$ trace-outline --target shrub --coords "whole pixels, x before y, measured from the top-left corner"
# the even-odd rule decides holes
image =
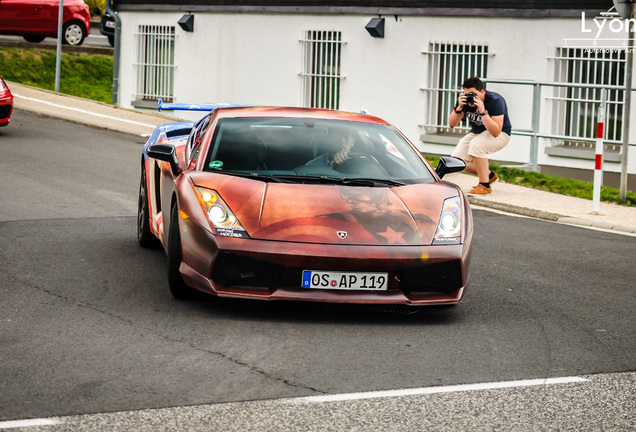
[[[84,0],[84,1],[89,7],[89,9],[91,16],[101,16],[105,11],[105,1],[103,0]]]

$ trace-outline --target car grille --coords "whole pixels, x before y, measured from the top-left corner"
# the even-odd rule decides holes
[[[0,108],[0,119],[3,119],[7,117],[8,116],[11,109],[11,106],[9,105],[1,105]]]
[[[400,281],[399,287],[405,294],[444,293],[451,293],[462,287],[462,276],[461,265],[458,260],[429,264],[425,266],[410,269],[399,272],[398,277]]]
[[[217,257],[211,277],[213,281],[227,287],[236,286],[270,289],[278,287],[280,284],[282,274],[285,266],[235,254],[223,252]]]
[[[286,266],[227,252],[221,252],[215,262],[211,278],[215,282],[226,287],[239,287],[271,291],[286,283],[294,283],[287,277],[283,280]],[[408,269],[398,272],[399,288],[405,295],[422,295],[434,293],[450,294],[462,287],[462,272],[460,260],[454,260],[435,263]],[[300,276],[293,271],[293,280],[300,280]]]

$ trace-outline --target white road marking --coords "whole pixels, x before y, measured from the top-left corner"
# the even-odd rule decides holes
[[[19,428],[32,427],[45,426],[59,424],[60,422],[55,420],[43,418],[44,419],[13,420],[15,421],[4,421],[0,422],[0,429],[6,429]]]
[[[555,378],[524,380],[500,382],[470,384],[462,385],[444,386],[420,388],[382,391],[375,391],[355,393],[317,396],[312,396],[292,399],[293,402],[298,402],[302,403],[307,402],[320,403],[324,402],[345,401],[359,400],[377,398],[412,396],[431,394],[473,391],[510,388],[571,383],[584,382],[590,380],[580,377],[563,377],[561,378]]]
[[[156,126],[135,121],[107,115],[72,107],[70,107],[38,99],[25,96],[19,94],[13,93],[14,97],[17,97],[55,107],[63,109],[82,113],[83,114],[90,115],[106,119],[118,121],[141,126],[148,127],[154,129]]]
[[[570,377],[509,381],[433,387],[382,391],[374,391],[355,393],[315,396],[291,398],[286,398],[271,401],[280,403],[299,405],[309,403],[340,402],[345,402],[376,398],[385,398],[402,397],[446,393],[452,393],[528,387],[535,386],[589,382],[589,379],[574,376]],[[176,408],[165,408],[163,409],[152,409],[137,411],[125,411],[117,413],[98,413],[79,416],[67,416],[55,418],[46,418],[8,421],[0,422],[0,429],[23,428],[53,425],[69,425],[82,416],[84,423],[92,418],[111,416],[122,418],[129,416],[137,416],[141,413],[154,411],[159,412],[167,410],[172,410]],[[129,418],[129,421],[148,421],[143,419]],[[194,407],[181,407],[186,411]],[[115,418],[108,421],[115,421]]]

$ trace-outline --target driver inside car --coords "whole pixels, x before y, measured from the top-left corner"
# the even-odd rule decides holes
[[[327,167],[329,168],[336,169],[345,161],[349,158],[349,153],[354,145],[356,138],[354,132],[349,129],[344,130],[332,130],[333,136],[333,142],[337,145],[335,149],[328,150],[305,164],[307,166]]]

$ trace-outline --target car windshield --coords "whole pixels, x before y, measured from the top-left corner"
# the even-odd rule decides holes
[[[311,183],[339,183],[374,186],[393,186],[434,181],[433,176],[414,149],[395,128],[387,125],[347,121],[294,118],[241,118],[220,120],[212,140],[205,163],[205,170],[249,177],[266,181]]]

